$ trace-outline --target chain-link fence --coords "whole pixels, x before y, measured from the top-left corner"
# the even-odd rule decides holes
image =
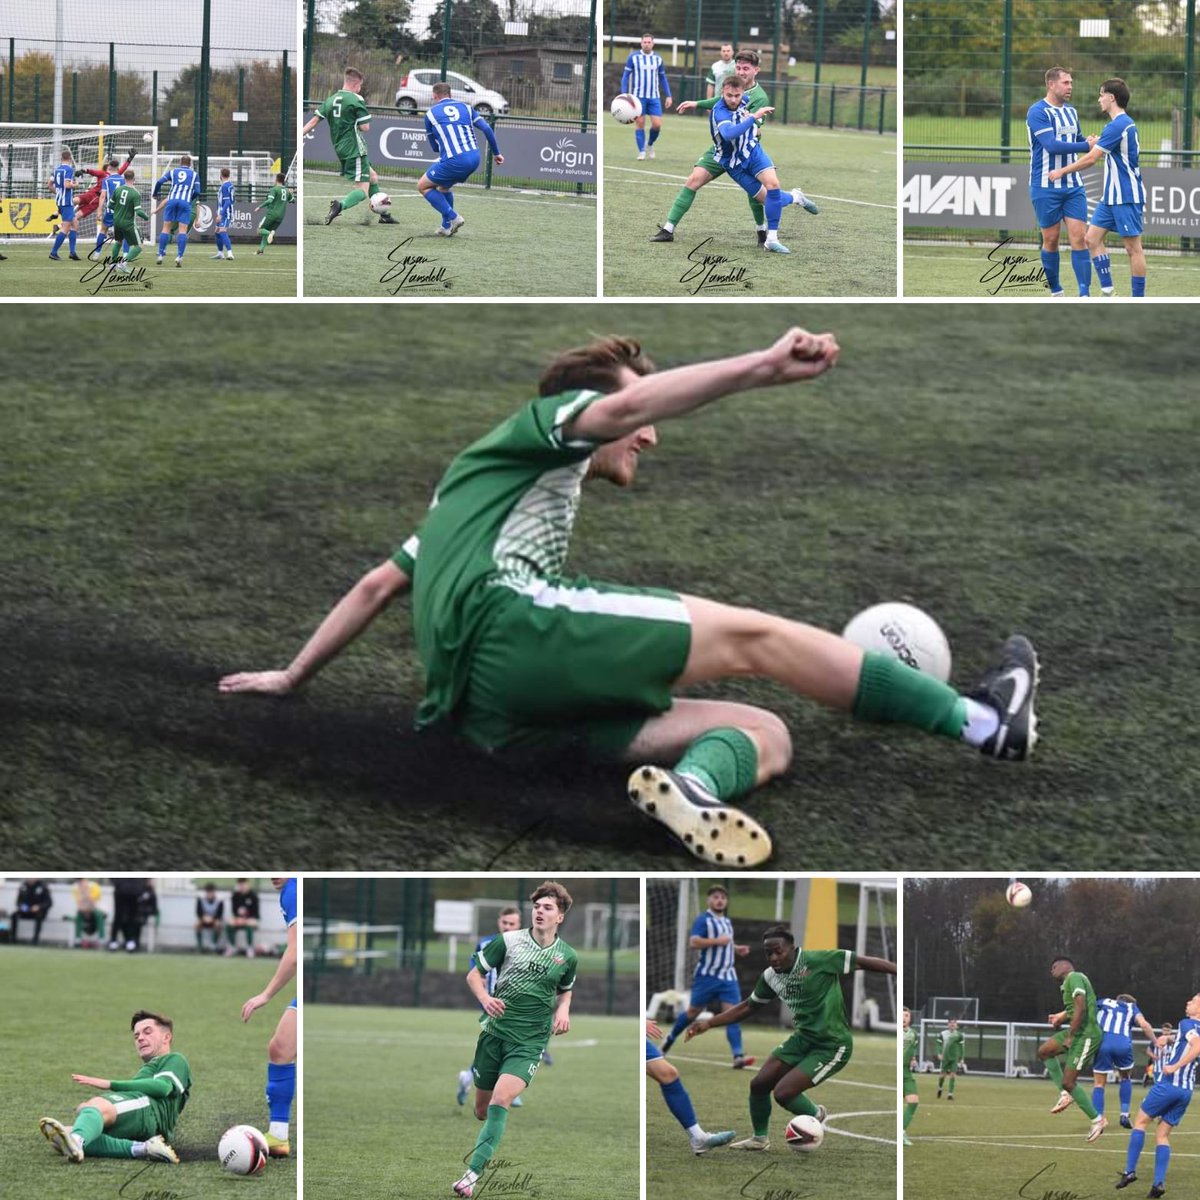
[[[622,90],[622,77],[629,54],[640,51],[643,33],[654,36],[654,52],[661,55],[674,102],[708,97],[724,48],[757,50],[762,61],[759,79],[776,109],[774,120],[894,132],[897,128],[896,89],[896,0],[607,0],[603,73],[605,103]]]
[[[1098,133],[1106,121],[1097,104],[1100,83],[1117,76],[1130,86],[1129,114],[1138,127],[1142,171],[1148,191],[1144,245],[1148,248],[1193,250],[1200,246],[1200,193],[1190,185],[1191,174],[1200,164],[1200,122],[1196,106],[1196,16],[1200,0],[1135,4],[1125,0],[907,0],[905,7],[904,104],[905,236],[911,240],[991,240],[1004,235],[1033,243],[1039,239],[1034,222],[1015,219],[1023,211],[1029,164],[1026,113],[1046,92],[1045,71],[1057,65],[1073,74],[1072,105],[1078,110],[1084,133]],[[1090,205],[1099,198],[1100,171],[1084,175]]]
[[[431,104],[430,87],[441,78],[450,83],[455,98],[466,100],[480,113],[575,120],[577,127],[594,120],[595,0],[306,0],[305,96],[310,108],[341,87],[343,69],[352,64],[365,75],[364,96],[371,107],[391,107],[412,115]]]

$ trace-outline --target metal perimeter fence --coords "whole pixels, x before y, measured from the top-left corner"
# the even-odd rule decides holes
[[[1127,0],[906,0],[904,74],[905,233],[910,238],[953,240],[963,238],[964,218],[984,218],[980,187],[994,189],[1001,173],[1017,177],[1023,190],[1028,173],[1027,109],[1046,93],[1045,70],[1056,65],[1072,72],[1074,87],[1072,99],[1086,133],[1099,133],[1105,121],[1096,104],[1100,84],[1107,78],[1124,78],[1132,94],[1128,110],[1139,130],[1143,173],[1148,191],[1146,246],[1192,250],[1200,246],[1200,177],[1191,185],[1200,137],[1200,120],[1196,108],[1196,13],[1200,0],[1134,4]],[[996,215],[986,231],[1009,231],[1020,239],[1025,231],[1007,225]],[[919,181],[936,175],[936,163],[962,164],[962,171],[947,166],[940,184]],[[956,218],[942,227],[933,218],[939,210]],[[971,182],[986,177],[990,185]]]
[[[165,7],[156,0],[122,0],[117,22],[106,22],[91,0],[63,0],[59,6],[34,0],[5,0],[0,29],[0,119],[7,122],[157,126],[159,151],[172,155],[190,153],[198,162],[202,179],[209,180],[208,158],[267,154],[287,171],[294,153],[297,94],[295,9],[287,0],[260,0],[251,6],[236,0],[198,0],[191,4]],[[123,41],[90,38],[93,31],[120,28]]]
[[[773,121],[886,132],[896,132],[897,10],[893,0],[608,0],[603,71],[605,104],[621,91],[623,69],[630,53],[639,50],[643,33],[655,37],[655,52],[661,54],[674,102],[702,99],[711,94],[715,66],[722,58],[722,46],[758,51],[761,62],[759,79],[776,109]]]
[[[364,97],[373,108],[397,108],[410,112],[429,106],[429,87],[440,78],[449,81],[455,93],[485,114],[551,118],[584,122],[595,121],[594,74],[597,0],[429,0],[306,0],[305,95],[317,103],[341,87],[343,68],[352,64],[365,75]]]

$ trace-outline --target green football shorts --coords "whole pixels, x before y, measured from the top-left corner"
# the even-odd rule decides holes
[[[1078,1031],[1071,1045],[1065,1049],[1064,1057],[1064,1069],[1071,1069],[1084,1074],[1099,1050],[1102,1034],[1098,1026],[1090,1028],[1086,1027]],[[1063,1026],[1051,1038],[1060,1046],[1064,1045],[1069,1031],[1067,1026]]]
[[[278,229],[281,225],[284,218],[284,213],[279,216],[274,218],[266,217],[260,222],[259,229],[269,231]]]
[[[710,147],[701,158],[697,160],[694,166],[702,168],[709,172],[714,178],[718,177],[726,173],[726,168],[715,160],[714,147]]]
[[[160,1134],[158,1116],[150,1097],[110,1091],[96,1093],[111,1102],[117,1110],[117,1120],[113,1125],[105,1128],[104,1133],[109,1136],[127,1140],[144,1141]]]
[[[370,180],[371,167],[367,155],[362,155],[343,161],[340,174],[353,182],[366,182]]]
[[[504,1074],[514,1075],[531,1084],[541,1061],[541,1056],[546,1044],[546,1039],[530,1042],[514,1042],[483,1031],[478,1038],[472,1065],[472,1071],[476,1087],[485,1091],[493,1091],[500,1076]]]
[[[483,750],[538,755],[574,749],[601,760],[619,758],[648,718],[671,708],[673,685],[685,668],[691,644],[691,621],[683,602],[675,592],[590,582],[583,578],[569,582],[536,581],[496,606],[480,632],[472,657],[471,677],[456,719],[459,732]]]
[[[917,1093],[917,1085],[916,1078],[912,1071],[905,1069],[903,1073],[903,1095],[912,1095]]]
[[[840,1072],[849,1061],[852,1055],[853,1044],[851,1040],[813,1041],[795,1032],[786,1042],[772,1050],[772,1056],[802,1071],[816,1084]]]

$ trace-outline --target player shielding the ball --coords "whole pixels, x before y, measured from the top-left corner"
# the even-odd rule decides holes
[[[697,684],[748,675],[773,679],[792,691],[865,720],[899,722],[972,745],[994,758],[1024,759],[1036,742],[1037,655],[1025,637],[1009,638],[998,662],[969,697],[888,655],[864,650],[832,633],[775,615],[659,588],[621,586],[565,576],[567,552],[583,483],[597,479],[632,486],[642,453],[658,444],[657,422],[680,418],[725,396],[817,380],[837,366],[841,350],[834,335],[792,329],[763,349],[656,373],[636,341],[612,336],[561,353],[541,376],[540,395],[460,454],[447,468],[421,529],[349,590],[286,669],[226,675],[220,691],[285,694],[301,686],[361,633],[393,599],[410,591],[417,647],[425,670],[426,696],[415,717],[418,729],[444,721],[479,749],[530,764],[567,751],[575,759],[644,763],[629,780],[634,805],[666,826],[698,857],[732,867],[757,866],[772,852],[767,831],[731,802],[786,770],[793,754],[788,728],[776,714],[758,706],[677,694]]]

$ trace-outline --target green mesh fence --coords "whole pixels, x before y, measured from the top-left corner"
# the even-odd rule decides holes
[[[294,153],[297,94],[296,13],[289,0],[258,0],[253,5],[234,0],[197,0],[181,5],[164,5],[156,0],[123,0],[117,11],[100,10],[89,0],[63,0],[63,25],[56,25],[56,5],[38,0],[6,0],[0,25],[0,120],[13,122],[158,126],[160,150],[166,154],[191,153],[206,170],[210,157],[227,165],[230,156],[255,156],[269,167],[278,158],[286,171]],[[61,69],[61,110],[55,111],[56,73]]]
[[[805,123],[890,132],[897,131],[896,85],[896,4],[891,0],[675,0],[668,3],[651,0],[607,0],[603,55],[604,99],[606,104],[621,90],[622,74],[629,53],[640,50],[641,35],[651,33],[655,40],[654,50],[662,56],[674,101],[702,99],[710,95],[715,65],[722,60],[722,46],[758,51],[761,62],[759,79],[776,108],[775,122]]]
[[[306,97],[316,104],[341,86],[343,68],[352,64],[365,74],[364,96],[370,105],[414,112],[427,108],[431,83],[445,77],[457,98],[467,99],[480,113],[594,121],[595,0],[510,0],[506,3],[478,0],[306,0]]]

